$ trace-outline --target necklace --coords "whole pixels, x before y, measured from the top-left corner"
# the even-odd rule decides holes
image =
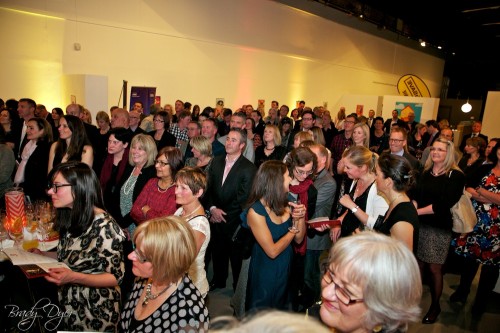
[[[437,172],[434,172],[434,170],[432,170],[430,171],[431,175],[435,176],[439,176],[445,173],[445,170],[441,170]]]
[[[158,293],[156,294],[152,294],[151,290],[152,288],[152,282],[150,279],[150,283],[147,284],[146,288],[146,292],[145,297],[142,303],[143,308],[144,307],[148,304],[149,300],[153,300],[155,299],[164,293],[173,285],[174,285],[174,282],[171,282],[168,286]]]
[[[404,194],[399,194],[396,196],[390,201],[389,206],[391,207],[394,202],[396,202],[397,199],[404,196],[402,195]]]
[[[202,207],[201,203],[200,205],[195,208],[191,213],[187,214],[184,213],[186,213],[184,209],[183,208],[183,212],[182,216],[187,220],[189,220],[196,211]]]
[[[160,193],[164,193],[168,191],[169,188],[173,186],[173,185],[171,182],[170,185],[166,188],[164,189],[160,187],[160,179],[157,184],[157,188]]]
[[[125,195],[128,195],[133,188],[134,188],[138,178],[138,176],[134,176],[133,171],[125,183],[122,188]],[[135,168],[134,169],[135,171]]]
[[[269,151],[271,151],[275,150],[275,146],[272,148],[267,148],[267,146],[264,148]]]

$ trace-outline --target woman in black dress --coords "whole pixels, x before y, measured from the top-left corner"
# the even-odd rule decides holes
[[[154,117],[154,130],[146,134],[152,136],[156,144],[158,152],[162,148],[166,146],[170,146],[175,147],[176,143],[176,139],[174,135],[169,132],[170,120],[169,114],[164,111],[159,111]]]
[[[414,174],[411,166],[407,160],[403,157],[387,153],[383,153],[377,161],[376,174],[377,189],[386,197],[389,202],[389,208],[385,216],[380,216],[377,221],[374,227],[375,230],[388,235],[403,242],[411,250],[416,249],[419,222],[416,208],[410,200],[406,193],[414,183]]]
[[[459,199],[463,192],[465,181],[465,176],[456,164],[455,160],[453,143],[443,138],[438,138],[432,145],[430,153],[416,187],[414,196],[412,197],[420,220],[418,243],[416,254],[421,271],[428,267],[431,273],[430,286],[432,301],[430,308],[422,321],[425,324],[431,324],[435,322],[441,310],[439,303],[443,287],[443,275],[442,268],[448,255],[452,234],[452,218],[450,209]]]
[[[23,188],[25,194],[32,203],[38,200],[49,200],[46,192],[47,176],[47,171],[50,147],[52,140],[52,129],[50,125],[45,119],[39,118],[33,118],[28,121],[27,126],[26,134],[28,141],[21,154],[21,161],[17,169],[14,179],[14,183]]]
[[[264,162],[270,160],[282,160],[285,156],[286,152],[286,148],[281,145],[281,135],[278,127],[269,123],[265,128],[262,140],[263,144],[255,149],[255,164],[257,168]]]

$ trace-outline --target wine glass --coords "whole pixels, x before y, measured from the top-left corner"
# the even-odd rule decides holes
[[[20,247],[23,239],[23,231],[24,227],[23,224],[22,217],[16,217],[10,224],[8,227],[8,233],[11,239],[14,240],[14,246],[16,247]]]
[[[5,213],[2,209],[2,211],[0,211],[0,252],[3,252],[3,241],[8,239],[8,232],[4,225],[5,219]]]
[[[298,233],[299,231],[298,226],[297,228],[298,219],[292,217],[292,226],[288,228],[288,230],[294,233]],[[291,202],[297,205],[300,205],[301,203],[299,199],[298,199],[291,201]],[[295,206],[290,205],[290,210],[292,214]]]

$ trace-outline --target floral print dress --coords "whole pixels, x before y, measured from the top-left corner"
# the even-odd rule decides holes
[[[452,241],[456,253],[463,256],[470,257],[483,264],[499,266],[500,262],[500,225],[499,206],[495,204],[484,204],[472,199],[472,202],[475,209],[478,221],[473,231],[463,238],[458,237]],[[500,177],[497,177],[492,171],[481,179],[481,187],[493,193],[500,193]]]
[[[120,284],[124,274],[124,259],[122,245],[125,237],[119,226],[110,215],[104,213],[96,215],[89,228],[78,237],[74,237],[69,233],[62,237],[57,248],[58,261],[64,262],[72,271],[90,274],[111,273]],[[121,300],[120,287],[91,287],[75,284],[67,284],[59,287],[59,301],[63,311],[71,315],[64,319],[65,329],[75,331],[87,331],[116,332],[119,319],[119,308]]]

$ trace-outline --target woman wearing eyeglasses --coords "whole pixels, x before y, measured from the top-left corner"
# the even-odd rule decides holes
[[[323,323],[339,332],[407,332],[408,323],[417,320],[420,313],[419,303],[421,299],[422,287],[418,266],[413,253],[401,242],[390,237],[372,232],[364,232],[341,239],[331,249],[325,273],[322,280],[322,302],[320,310],[320,317]]]
[[[443,138],[437,138],[432,145],[430,153],[418,182],[412,198],[418,214],[420,223],[418,242],[418,247],[416,255],[422,274],[426,268],[431,272],[430,287],[432,302],[430,308],[421,323],[430,324],[435,322],[441,310],[439,303],[443,287],[443,275],[442,268],[447,257],[452,237],[452,218],[450,209],[459,199],[463,192],[465,181],[465,176],[456,164],[453,143]]]
[[[115,220],[105,211],[99,181],[92,169],[84,163],[74,161],[57,165],[49,176],[51,184],[48,192],[57,211],[56,227],[59,229],[60,239],[56,252],[45,252],[41,254],[53,257],[66,264],[69,268],[51,268],[46,280],[59,286],[60,311],[70,316],[62,316],[63,324],[57,328],[72,331],[99,331],[116,332],[119,318],[120,294],[120,287],[124,274],[124,261],[122,244],[126,237]],[[41,253],[37,249],[33,252]]]
[[[285,162],[292,179],[289,186],[289,194],[296,200],[305,206],[306,211],[305,220],[306,221],[313,216],[316,208],[317,190],[313,184],[313,176],[316,172],[317,166],[317,156],[307,147],[298,147],[291,151]],[[299,309],[299,300],[298,295],[302,293],[304,281],[304,260],[307,247],[306,238],[299,244],[294,242],[293,246],[295,254],[293,260],[290,277],[290,289],[292,305],[295,311]]]
[[[179,217],[171,216],[149,220],[140,225],[132,236],[136,247],[127,257],[132,263],[132,270],[136,278],[133,289],[123,308],[120,323],[122,331],[130,333],[149,332],[208,332],[209,324],[209,315],[202,296],[193,283],[187,272],[196,258],[197,250],[196,242],[191,227]]]
[[[170,126],[170,118],[169,114],[165,111],[159,111],[154,117],[153,122],[154,130],[146,134],[150,135],[153,138],[156,144],[158,150],[164,147],[168,146],[175,147],[176,143],[176,137],[168,131]]]
[[[171,215],[176,211],[177,207],[175,197],[175,186],[174,182],[176,173],[184,166],[182,159],[182,154],[178,148],[172,147],[164,147],[159,152],[155,159],[156,177],[149,180],[146,184],[138,197],[134,202],[130,215],[134,220],[136,224],[140,224],[152,218]]]

